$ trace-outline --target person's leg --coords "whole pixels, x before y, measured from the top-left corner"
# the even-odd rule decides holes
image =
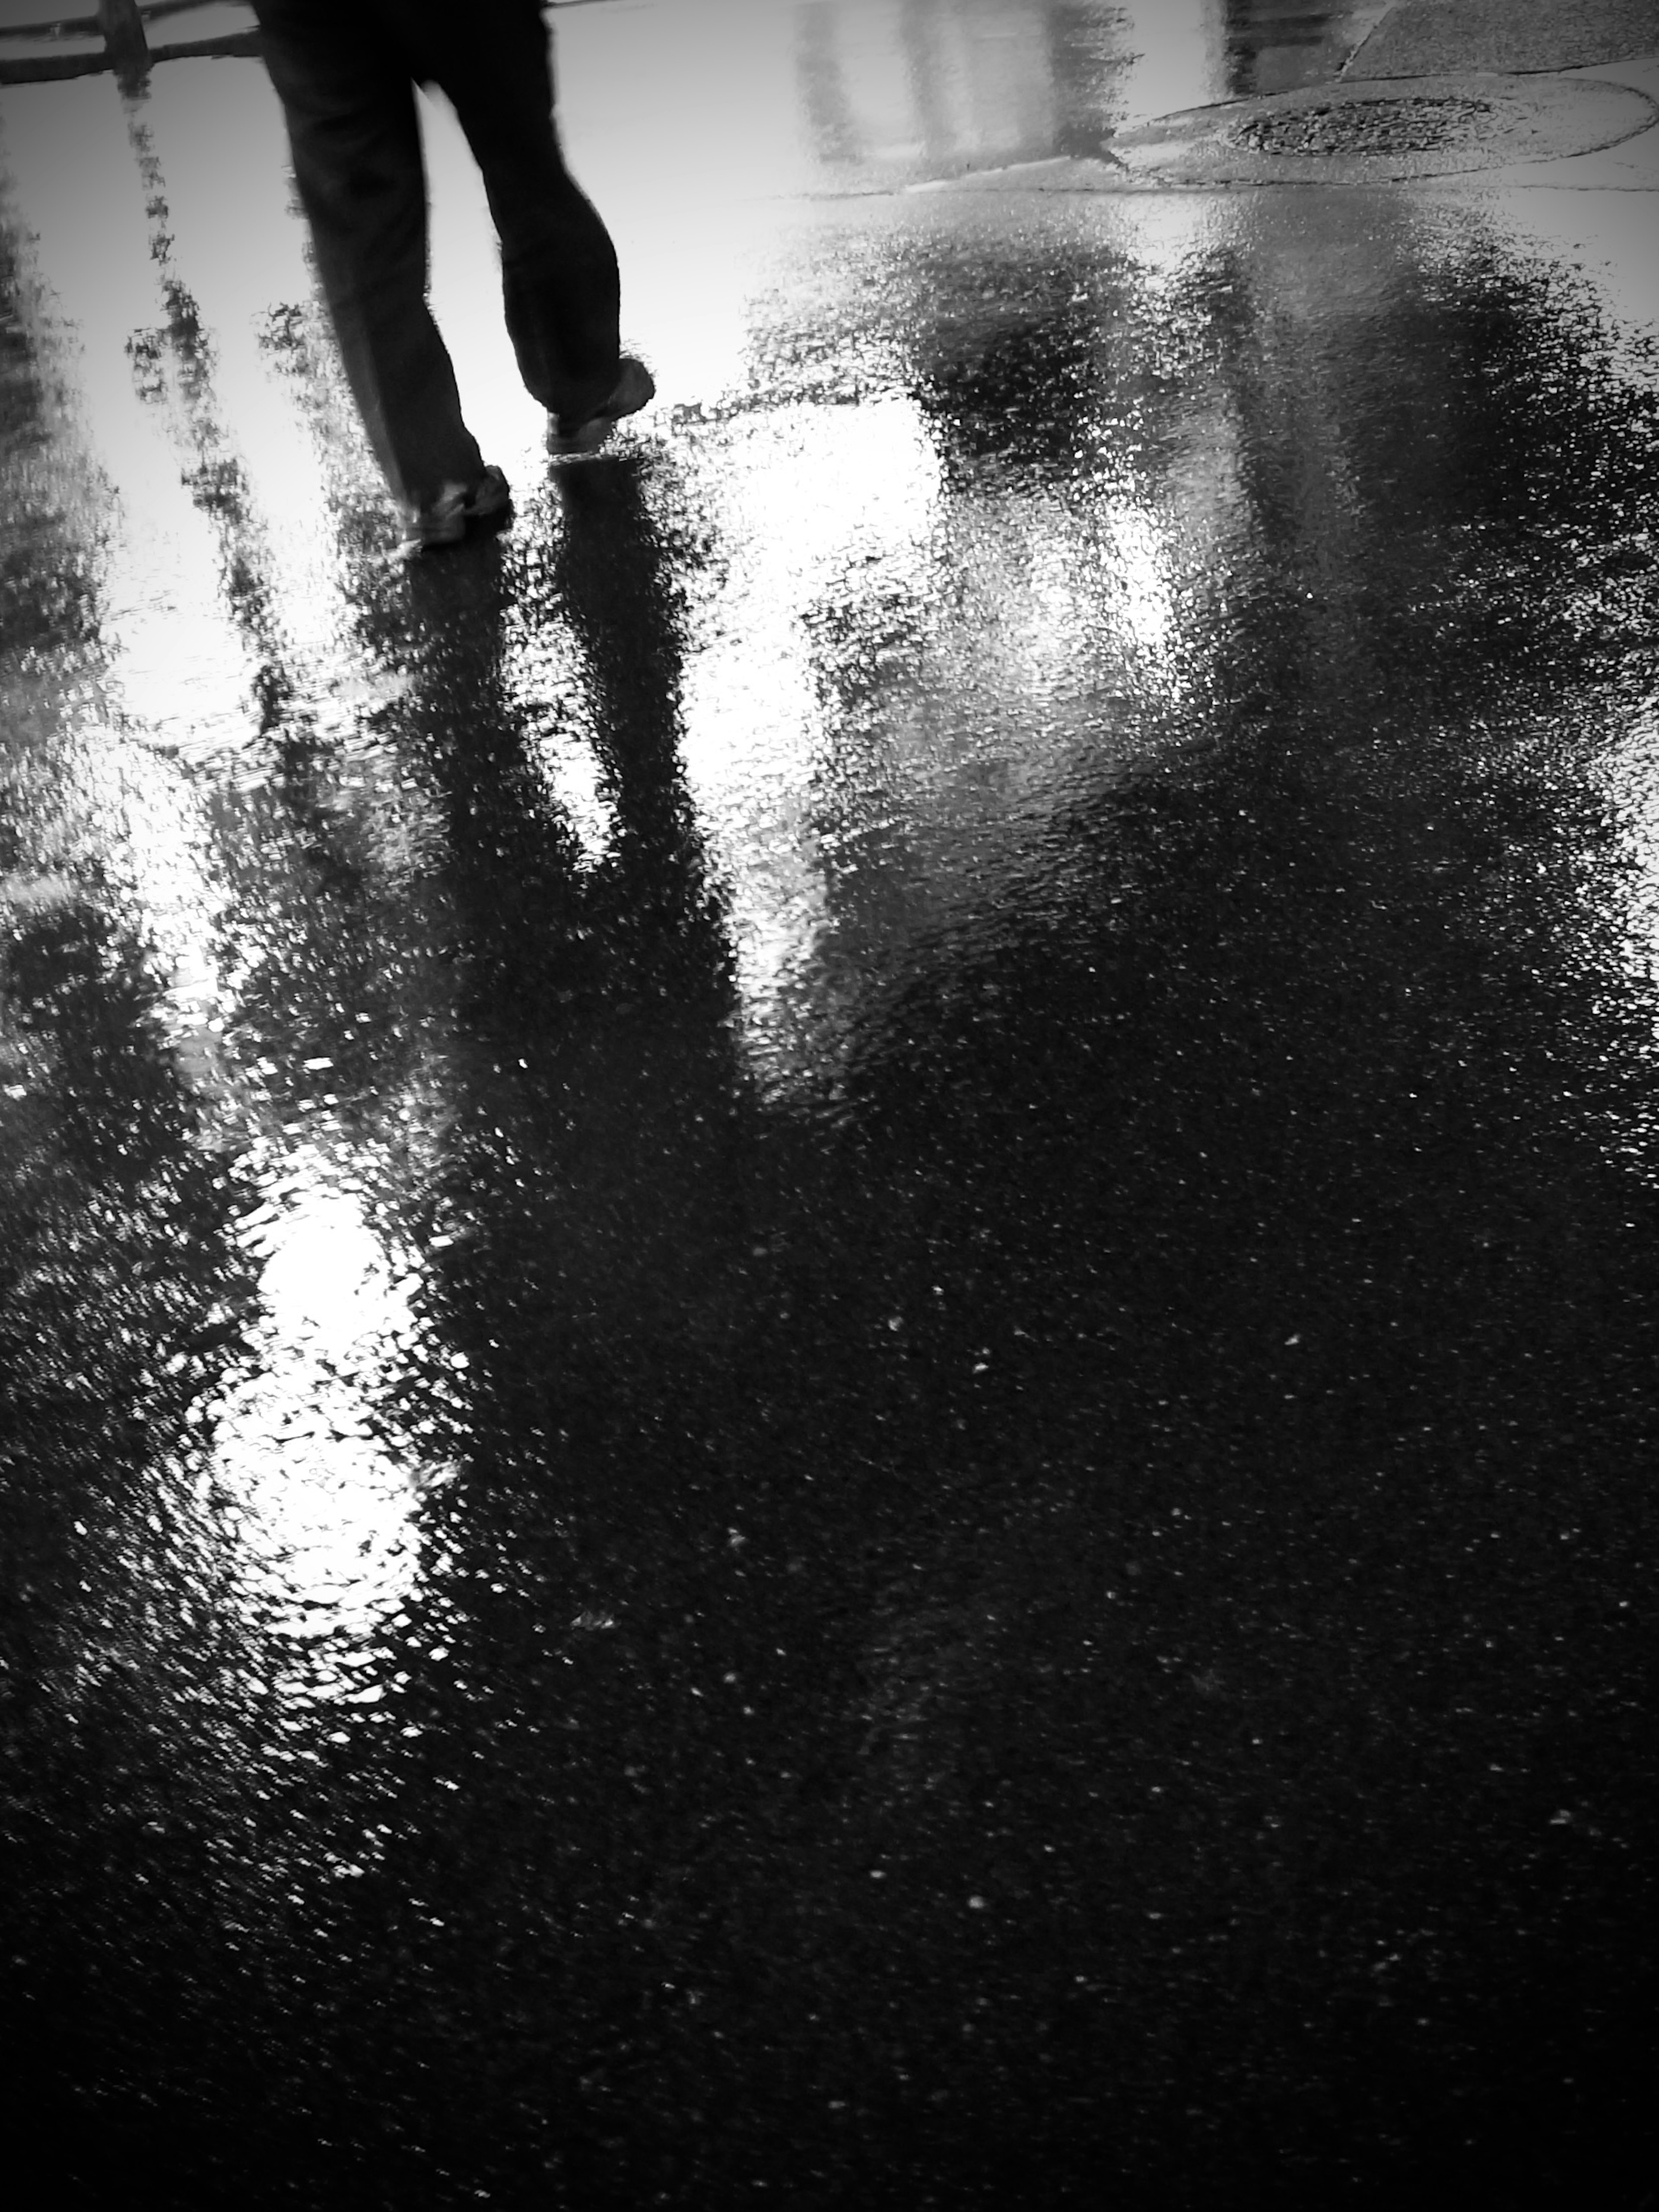
[[[484,471],[480,450],[464,423],[453,367],[428,308],[426,190],[412,82],[407,59],[370,9],[354,0],[254,0],[270,74],[285,112],[296,182],[349,382],[377,460],[395,498],[410,513],[430,507],[447,487],[477,485]]]
[[[552,75],[547,29],[536,0],[471,0],[464,10],[435,0],[377,0],[383,19],[400,25],[422,79],[434,82],[452,103],[480,170],[501,243],[506,319],[526,387],[556,418],[582,422],[612,395],[618,380],[619,276],[615,250],[603,222],[565,167],[554,120]]]

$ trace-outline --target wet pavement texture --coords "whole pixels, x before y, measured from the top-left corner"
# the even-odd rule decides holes
[[[1653,2184],[1656,1442],[1659,1440],[1659,766],[1653,542],[1659,424],[1651,155],[1413,184],[1048,191],[1138,118],[1318,84],[1383,11],[616,2],[556,14],[568,148],[622,247],[625,323],[661,393],[599,462],[550,471],[500,330],[484,218],[451,123],[431,110],[435,289],[473,422],[517,489],[510,531],[405,572],[321,327],[258,65],[174,63],[127,104],[100,77],[0,94],[5,750],[0,756],[0,1858],[9,2140],[64,2206],[408,2208],[1641,2206]]]
[[[1551,0],[1399,0],[1347,64],[1348,74],[1388,77],[1474,68],[1532,71],[1556,71],[1652,53],[1659,47],[1659,0],[1577,0],[1569,7]]]

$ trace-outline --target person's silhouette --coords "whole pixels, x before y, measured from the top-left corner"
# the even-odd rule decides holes
[[[347,376],[380,467],[404,516],[404,550],[416,551],[456,543],[473,527],[504,520],[511,495],[501,470],[487,465],[463,415],[451,360],[427,304],[428,243],[426,193],[414,85],[436,85],[451,101],[479,167],[501,246],[505,315],[526,387],[550,414],[550,448],[556,455],[586,453],[601,444],[617,418],[647,404],[655,388],[642,365],[618,353],[619,275],[606,227],[566,169],[556,127],[549,38],[537,0],[473,0],[461,11],[433,0],[254,0],[269,72],[284,109],[297,185]]]

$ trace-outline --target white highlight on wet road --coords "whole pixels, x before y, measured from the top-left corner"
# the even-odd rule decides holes
[[[420,1568],[412,1524],[422,1492],[448,1469],[413,1462],[386,1439],[384,1386],[416,1338],[410,1268],[399,1270],[331,1159],[296,1152],[285,1161],[266,1204],[243,1225],[246,1249],[265,1258],[258,1285],[264,1313],[252,1339],[250,1364],[211,1409],[216,1472],[240,1539],[240,1572],[250,1611],[293,1646],[293,1695],[325,1699],[349,1692],[362,1651],[416,1586]]]
[[[1125,122],[1134,123],[1218,100],[1226,95],[1226,11],[1220,0],[1131,0],[1125,10],[1123,44],[1132,58],[1119,84]]]
[[[810,620],[815,609],[831,614],[848,592],[849,574],[874,587],[923,565],[942,488],[937,456],[914,402],[896,393],[854,408],[799,405],[743,424],[732,448],[715,440],[705,446],[703,487],[720,520],[725,583],[699,610],[682,691],[683,757],[687,781],[707,827],[716,872],[726,887],[745,1043],[763,1085],[787,1081],[804,1041],[795,1036],[790,1000],[811,961],[829,915],[810,817],[812,786],[824,763],[827,723]],[[741,451],[741,467],[722,465],[729,450]]]

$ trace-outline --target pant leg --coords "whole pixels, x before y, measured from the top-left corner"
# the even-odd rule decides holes
[[[480,450],[464,423],[452,362],[427,304],[428,258],[426,186],[409,60],[361,0],[254,0],[270,74],[285,112],[296,182],[348,380],[378,463],[395,498],[409,507],[428,503],[446,483],[475,483],[483,468]]]
[[[505,314],[523,380],[535,399],[556,416],[584,420],[614,389],[618,367],[619,276],[614,246],[600,217],[566,168],[556,128],[548,32],[537,0],[471,0],[462,9],[449,0],[374,0],[383,21],[397,25],[423,80],[434,82],[450,100],[478,165],[501,246]]]

